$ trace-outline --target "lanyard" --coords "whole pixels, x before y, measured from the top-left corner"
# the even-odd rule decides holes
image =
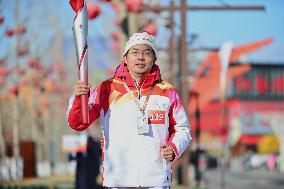
[[[135,97],[133,93],[129,88],[126,83],[124,79],[123,81],[123,84],[125,88],[128,92],[130,95],[130,96],[134,98],[135,103],[140,111],[140,113],[141,111],[144,115],[146,107],[150,97],[151,92],[153,91],[154,85],[154,83],[151,87],[151,88],[148,93],[145,101],[143,105],[141,106],[139,102]]]
[[[132,77],[133,79],[134,84],[138,92],[138,98],[140,101],[141,95],[141,90],[143,87],[146,80],[146,77],[145,77],[143,82],[141,86],[140,87],[136,80]]]

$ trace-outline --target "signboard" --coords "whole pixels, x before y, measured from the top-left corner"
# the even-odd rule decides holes
[[[85,134],[81,134],[79,135],[63,135],[62,138],[62,143],[63,151],[68,152],[84,152],[86,151],[87,143],[87,135]]]

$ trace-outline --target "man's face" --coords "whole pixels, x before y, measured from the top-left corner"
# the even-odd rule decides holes
[[[155,57],[153,50],[150,46],[142,44],[139,44],[132,46],[129,50],[126,56],[126,60],[127,66],[131,75],[134,77],[140,77],[147,73],[151,71],[152,67],[154,64],[156,58]]]

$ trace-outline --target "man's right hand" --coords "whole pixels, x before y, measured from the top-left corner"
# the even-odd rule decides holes
[[[90,89],[91,86],[86,84],[85,85],[83,81],[77,81],[74,87],[74,95],[77,96],[84,95],[89,93]]]

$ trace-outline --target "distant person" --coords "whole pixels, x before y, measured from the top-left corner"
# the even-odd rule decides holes
[[[85,153],[79,152],[78,151],[76,159],[77,161],[76,172],[75,185],[76,189],[97,189],[102,188],[97,182],[97,177],[99,176],[100,172],[101,149],[100,143],[96,140],[90,136],[89,136],[87,140],[87,149]]]
[[[102,143],[103,151],[103,186],[110,188],[117,188],[121,189],[127,187],[159,189],[167,189],[171,186],[172,178],[171,163],[179,157],[188,146],[191,139],[188,118],[176,89],[167,82],[162,80],[159,67],[155,62],[157,60],[155,44],[154,43],[155,37],[144,32],[145,33],[136,33],[132,35],[126,44],[123,56],[123,60],[116,70],[114,77],[103,82],[91,91],[89,86],[78,80],[74,88],[74,95],[69,102],[68,120],[70,127],[78,131],[84,130],[90,126],[82,124],[80,95],[89,94],[89,112],[91,124],[100,117],[103,127],[103,139]]]
[[[270,171],[274,171],[276,167],[276,155],[273,153],[272,153],[268,155],[266,165],[267,163],[267,169]]]

